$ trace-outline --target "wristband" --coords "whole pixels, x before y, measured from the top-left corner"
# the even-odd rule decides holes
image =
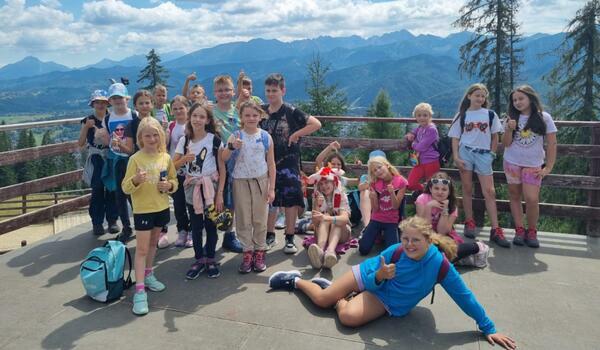
[[[332,216],[333,220],[333,225],[336,225],[336,216]]]

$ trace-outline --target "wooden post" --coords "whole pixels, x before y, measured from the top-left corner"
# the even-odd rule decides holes
[[[22,214],[25,214],[27,211],[27,195],[22,195]]]
[[[587,220],[586,230],[588,236],[600,237],[600,218],[596,217]],[[595,190],[588,190],[588,205],[594,207],[600,207],[600,189]],[[599,177],[600,175],[600,159],[594,158],[590,160],[590,164],[589,175]],[[600,127],[592,127],[591,130],[592,135],[591,140],[591,145],[600,145]]]
[[[54,200],[54,204],[58,204],[58,195],[55,191],[53,194]]]

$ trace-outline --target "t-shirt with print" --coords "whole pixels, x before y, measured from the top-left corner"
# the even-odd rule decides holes
[[[207,133],[205,137],[196,142],[189,140],[188,144],[189,150],[196,155],[196,158],[191,162],[186,163],[183,165],[185,174],[193,177],[210,176],[216,172],[217,172],[217,165],[215,157],[212,150],[213,146],[213,139],[215,135],[211,133]],[[176,148],[176,153],[183,154],[189,153],[184,151],[185,137],[181,137]],[[220,147],[223,147],[222,143],[220,143]]]
[[[350,214],[350,208],[347,195],[345,192],[341,191],[339,193],[335,193],[331,196],[325,199],[325,200],[319,208],[317,208],[319,212],[326,214],[333,215],[339,215],[341,210],[345,211],[346,213]],[[334,205],[335,198],[336,194],[340,196],[340,206],[336,209]]]
[[[107,132],[104,126],[104,119],[102,120],[99,119],[93,114],[86,117],[81,120],[81,124],[85,124],[89,118],[90,119],[94,120],[94,128],[89,128],[87,132],[86,137],[87,143],[89,147],[94,147],[100,149],[104,149],[108,147],[105,143],[106,143],[101,134]]]
[[[243,179],[258,178],[267,174],[268,170],[266,159],[266,151],[262,139],[262,132],[260,129],[255,134],[249,134],[242,130],[235,133],[236,134],[240,134],[239,138],[242,140],[242,146],[236,158],[234,168],[232,175],[234,179]],[[273,144],[271,139],[269,136],[269,145]]]
[[[540,167],[544,162],[545,157],[544,144],[544,137],[530,130],[524,130],[529,116],[524,115],[520,115],[518,129],[513,135],[513,140],[510,146],[504,149],[504,160],[510,163],[523,167]],[[557,129],[550,114],[542,112],[544,121],[546,125],[546,134],[556,133]]]
[[[442,210],[436,207],[431,207],[431,223],[433,228],[437,233],[437,226],[439,222],[441,216]],[[432,195],[427,193],[423,193],[418,196],[417,200],[415,201],[415,205],[421,205],[426,206],[432,199]],[[454,217],[458,217],[458,207],[453,212],[448,215]]]
[[[221,134],[222,140],[228,140],[230,135],[232,133],[240,128],[240,124],[238,112],[233,102],[230,107],[227,111],[223,111],[219,109],[218,105],[215,105],[212,110],[215,121]]]
[[[174,158],[179,141],[179,140],[185,136],[185,127],[186,123],[180,124],[175,121],[172,129],[170,132],[169,153],[172,159]],[[184,154],[188,152],[185,152],[181,154]]]
[[[300,143],[294,143],[288,147],[290,135],[306,126],[309,116],[304,112],[297,108],[295,108],[284,102],[279,110],[269,115],[269,118],[261,120],[261,127],[267,131],[272,137],[274,145],[274,151],[276,164],[278,170],[281,168],[298,167],[300,160]],[[262,105],[263,109],[268,113],[269,105]],[[289,120],[286,115],[290,116]]]
[[[398,223],[400,220],[399,208],[394,209],[392,203],[391,194],[388,190],[386,185],[383,180],[379,179],[372,185],[372,189],[376,192],[378,196],[379,209],[377,211],[373,211],[370,219],[383,223]],[[404,177],[400,175],[394,175],[391,182],[395,191],[399,190],[406,187],[408,183]]]
[[[108,119],[108,123],[107,127],[111,136],[111,140],[117,138],[124,144],[126,137],[125,132],[127,127],[133,119],[132,112],[129,108],[126,113],[122,115],[118,115],[113,112],[111,112]],[[123,157],[128,157],[130,155],[120,150],[120,147],[113,147],[111,141],[110,152],[118,156]]]
[[[460,139],[459,144],[478,149],[490,150],[492,134],[502,132],[502,126],[498,117],[494,112],[494,116],[490,133],[489,120],[489,113],[488,109],[482,108],[481,109],[472,111],[467,109],[466,113],[464,127],[461,135],[460,124],[460,117],[452,124],[448,133],[448,137]]]

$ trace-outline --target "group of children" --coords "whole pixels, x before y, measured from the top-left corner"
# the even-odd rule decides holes
[[[92,201],[89,210],[95,234],[104,234],[104,217],[112,234],[119,231],[116,221],[120,216],[122,228],[118,238],[125,242],[132,236],[127,203],[130,196],[137,238],[135,264],[136,282],[133,311],[137,314],[148,313],[146,290],[161,291],[166,287],[153,276],[152,265],[156,249],[169,246],[166,227],[169,221],[169,194],[173,199],[178,234],[175,246],[195,248],[194,261],[185,277],[195,280],[204,270],[212,279],[220,274],[215,257],[218,224],[225,230],[230,247],[241,246],[240,273],[266,270],[265,252],[276,243],[274,228],[278,209],[284,210],[286,223],[284,253],[298,252],[294,238],[296,220],[305,202],[298,141],[322,127],[317,119],[284,102],[285,80],[280,74],[270,74],[265,81],[266,104],[252,94],[251,79],[240,73],[236,92],[231,76],[219,76],[214,79],[215,104],[208,101],[201,85],[188,86],[196,77],[195,72],[186,79],[183,94],[167,103],[167,88],[157,85],[153,94],[142,89],[133,96],[134,111],[127,107],[129,96],[125,84],[111,84],[107,92],[95,90],[89,101],[95,112],[83,120],[79,143],[88,146]],[[382,151],[371,152],[368,163],[368,174],[359,180],[346,178],[344,157],[339,153],[340,144],[334,141],[317,158],[317,171],[306,180],[313,186],[311,219],[316,238],[306,249],[311,265],[316,268],[332,268],[337,262],[338,246],[351,239],[350,210],[346,186],[358,183],[364,228],[358,243],[360,255],[368,255],[379,238],[388,250],[400,241],[399,225],[407,189],[413,192],[417,215],[438,234],[451,240],[456,247],[452,262],[484,267],[489,247],[482,242],[466,243],[453,227],[458,214],[456,192],[452,178],[440,171],[439,154],[436,146],[440,136],[432,121],[433,111],[428,103],[419,103],[412,112],[418,126],[405,136],[412,152],[413,167],[407,181],[390,162]],[[452,141],[454,162],[460,171],[465,217],[464,236],[474,239],[476,232],[472,208],[473,172],[478,176],[492,228],[490,240],[503,247],[511,246],[498,224],[492,166],[498,146],[499,135],[503,130],[504,164],[515,227],[514,244],[539,247],[536,228],[541,179],[551,172],[556,158],[556,128],[549,114],[543,112],[539,97],[530,86],[521,86],[510,93],[508,115],[503,125],[497,115],[488,108],[488,91],[483,84],[474,84],[466,91],[448,134]],[[224,222],[235,212],[235,227],[240,241]],[[525,198],[528,229],[524,229],[521,196]],[[548,148],[547,158],[544,149],[544,139]]]

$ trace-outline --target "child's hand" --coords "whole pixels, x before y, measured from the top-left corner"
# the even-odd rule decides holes
[[[533,171],[533,172],[537,178],[542,179],[550,173],[547,169],[549,168],[545,167],[541,169],[537,169]]]
[[[94,128],[95,126],[95,122],[92,118],[88,118],[85,123],[84,125],[86,129]]]
[[[197,79],[196,72],[191,73],[190,75],[188,75],[186,79],[189,81],[193,81]]]
[[[406,139],[410,142],[414,141],[415,137],[416,136],[412,133],[407,133],[405,136]]]
[[[454,163],[460,170],[464,170],[465,168],[465,162],[461,159],[457,157],[455,158],[454,159]]]
[[[341,146],[338,141],[334,141],[332,142],[327,146],[332,150],[335,151],[338,151],[341,147]]]
[[[312,220],[314,224],[318,224],[323,221],[323,213],[317,210],[313,210],[312,213]]]
[[[392,193],[396,192],[395,191],[394,187],[392,183],[388,183],[390,184],[387,184],[386,188],[388,191],[388,192]]]
[[[244,101],[248,101],[250,98],[250,92],[249,90],[244,88],[244,89],[241,90],[240,96],[240,100]]]
[[[507,122],[507,126],[509,130],[516,130],[517,125],[516,124],[516,120],[514,119],[509,119]]]
[[[161,124],[163,128],[163,129],[167,130],[169,125],[169,124],[167,120],[163,120],[161,123]]]
[[[371,200],[375,200],[376,202],[377,198],[377,193],[375,191],[371,190],[369,193],[369,196]]]
[[[299,136],[298,132],[296,132],[289,136],[289,140],[288,147],[292,145],[294,142],[294,144],[298,143],[298,142],[300,138],[300,134]]]
[[[147,181],[147,172],[143,170],[138,168],[136,172],[136,174],[133,179],[133,181],[136,186],[141,184]]]
[[[393,279],[395,276],[395,272],[396,268],[394,263],[388,264],[385,263],[385,259],[381,254],[380,256],[380,266],[376,274],[379,281],[388,280]]]
[[[217,211],[220,212],[224,210],[224,206],[223,193],[219,191],[216,195],[215,198],[215,206]]]
[[[162,179],[157,183],[157,187],[160,193],[166,193],[170,191],[172,187],[172,184],[168,181],[166,179]]]
[[[189,163],[194,161],[196,157],[196,156],[191,150],[189,145],[187,148],[187,152],[184,156],[183,154],[182,160],[186,163]]]
[[[120,139],[117,135],[113,136],[111,142],[111,146],[114,148],[119,148],[120,146]]]
[[[443,205],[440,201],[433,199],[427,203],[427,206],[431,208],[437,208],[443,210]]]
[[[354,163],[357,165],[363,165],[362,161],[357,157],[354,158]]]
[[[319,193],[316,198],[317,207],[320,208],[322,208],[321,207],[325,201],[323,194]]]
[[[266,200],[268,204],[270,204],[274,201],[275,195],[274,189],[269,189],[268,193],[267,191],[267,196]]]

